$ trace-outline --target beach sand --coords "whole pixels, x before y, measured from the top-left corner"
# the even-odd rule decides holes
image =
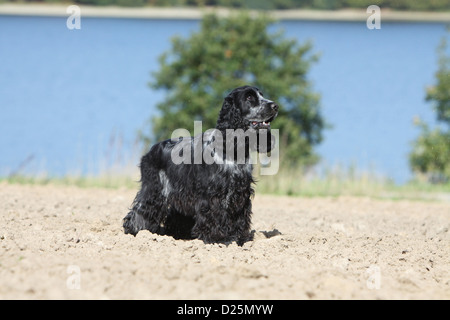
[[[113,190],[50,185],[46,186],[0,183],[0,209],[2,220],[0,227],[0,299],[450,299],[450,202],[429,202],[369,199],[363,197],[303,198],[257,195],[253,203],[253,220],[254,240],[240,247],[235,244],[205,244],[200,240],[183,241],[142,231],[135,237],[124,234],[120,223],[138,190]]]
[[[236,11],[225,8],[203,7],[205,8],[183,7],[133,7],[99,6],[79,5],[81,17],[102,17],[125,18],[158,19],[190,19],[199,20],[206,14],[211,13],[215,13],[220,16],[226,16]],[[278,20],[305,20],[328,21],[358,21],[365,22],[372,13],[367,13],[366,7],[361,9],[323,10],[300,9],[296,10],[280,10],[268,11],[269,15]],[[69,17],[74,11],[67,11],[70,5],[52,4],[19,4],[5,3],[0,5],[0,15],[48,16]],[[442,22],[446,23],[450,22],[450,12],[430,12],[408,11],[395,11],[381,8],[381,21],[386,22],[391,21],[404,22],[408,21],[415,22]],[[255,10],[248,10],[252,15],[259,12]]]

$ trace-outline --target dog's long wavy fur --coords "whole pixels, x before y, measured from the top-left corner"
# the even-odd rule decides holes
[[[250,151],[253,147],[260,152],[269,152],[272,148],[272,142],[270,131],[270,122],[277,116],[278,106],[270,100],[265,99],[256,87],[244,86],[235,89],[225,98],[215,127],[226,137],[227,129],[255,130],[268,136],[268,146],[262,150],[257,139],[257,146],[252,146],[250,141],[245,140],[245,145],[235,145],[234,155],[226,154],[226,148],[223,149],[223,164],[217,163],[208,164],[203,161],[199,164],[174,163],[171,157],[173,147],[188,143],[193,149],[199,138],[203,149],[211,140],[211,134],[205,133],[200,136],[175,140],[165,140],[154,145],[141,161],[141,188],[133,202],[131,210],[123,220],[124,232],[135,235],[141,230],[148,230],[153,233],[172,236],[177,239],[200,239],[207,243],[221,242],[226,243],[234,241],[241,245],[253,237],[250,231],[251,221],[251,200],[254,195],[252,169],[252,165],[249,161]],[[236,161],[236,150],[241,147],[245,148],[245,160],[242,164]]]

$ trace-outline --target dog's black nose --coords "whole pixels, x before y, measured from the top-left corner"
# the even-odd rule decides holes
[[[278,111],[279,108],[277,104],[273,103],[270,104],[271,109],[275,110],[273,111]]]

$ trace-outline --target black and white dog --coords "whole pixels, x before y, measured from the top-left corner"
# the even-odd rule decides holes
[[[194,137],[165,140],[154,145],[141,161],[141,189],[137,194],[130,211],[123,220],[124,233],[135,235],[141,230],[145,230],[162,235],[170,235],[177,239],[200,239],[207,243],[236,241],[240,245],[253,238],[250,231],[251,217],[251,199],[254,194],[252,171],[253,167],[250,158],[250,151],[255,150],[262,153],[268,152],[273,149],[274,139],[270,132],[270,124],[278,114],[278,106],[272,101],[265,99],[259,89],[249,86],[235,88],[225,99],[217,121],[216,128]]]

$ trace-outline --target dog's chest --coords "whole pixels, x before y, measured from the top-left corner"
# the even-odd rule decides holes
[[[253,180],[252,175],[252,170],[253,168],[251,164],[244,164],[226,163],[225,166],[227,166],[225,171],[226,175],[226,181],[227,189],[226,187],[227,192],[225,197],[222,201],[222,205],[224,208],[228,208],[234,199],[241,197],[249,191]]]
[[[218,164],[221,168],[220,172],[224,182],[225,180],[230,187],[235,186],[241,184],[246,181],[250,181],[252,179],[252,175],[253,167],[251,163],[240,164],[234,161],[225,160],[223,164]]]

